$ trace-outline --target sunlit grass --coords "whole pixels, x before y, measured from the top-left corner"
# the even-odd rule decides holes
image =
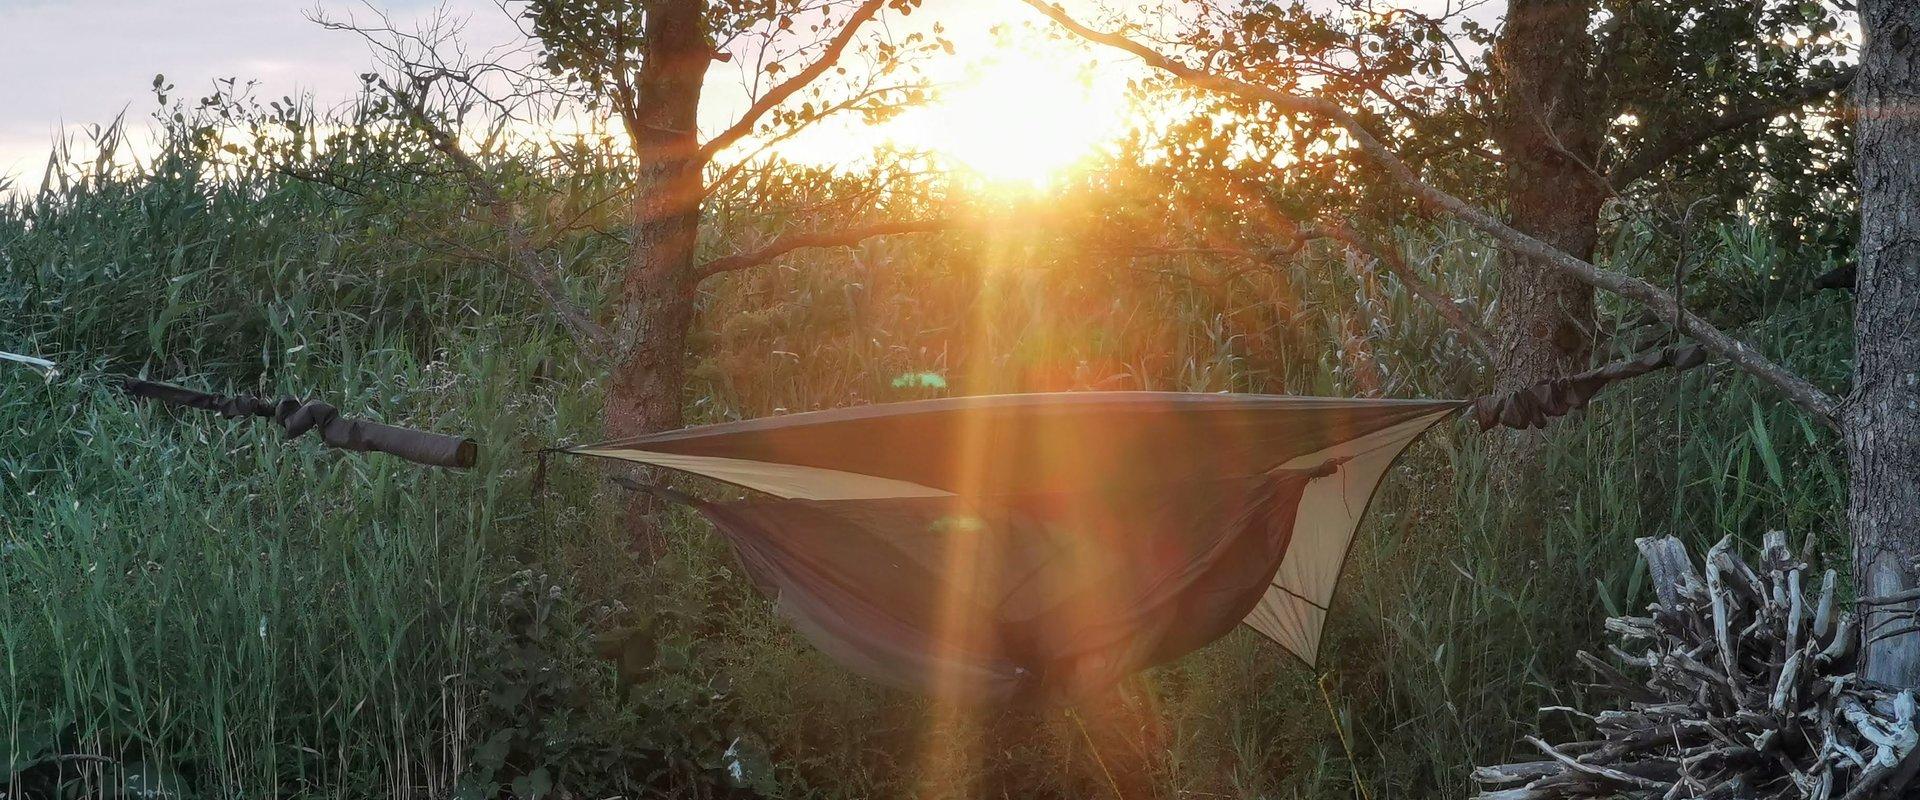
[[[1007,715],[881,690],[835,667],[784,625],[699,522],[676,519],[661,560],[630,558],[615,511],[590,467],[553,464],[547,496],[534,496],[525,447],[594,435],[600,378],[518,285],[444,251],[422,229],[487,239],[456,222],[467,198],[416,176],[380,184],[387,204],[361,203],[236,162],[215,174],[179,152],[160,175],[127,174],[8,204],[0,215],[0,350],[35,352],[69,365],[64,379],[0,363],[0,744],[13,767],[57,754],[110,757],[76,778],[102,787],[143,770],[191,783],[198,796],[416,797],[469,781],[493,789],[543,773],[585,794],[714,789],[732,768],[785,796],[1090,796],[1106,790],[1086,745],[1097,723],[1052,710]],[[1503,759],[1568,684],[1572,649],[1595,643],[1598,617],[1646,596],[1631,539],[1671,531],[1699,540],[1782,528],[1838,550],[1842,483],[1831,437],[1731,370],[1709,368],[1614,390],[1554,434],[1546,451],[1551,509],[1539,540],[1514,541],[1487,486],[1484,441],[1464,426],[1439,429],[1397,469],[1362,536],[1338,597],[1320,675],[1246,631],[1131,683],[1113,718],[1166,754],[1147,778],[1192,796],[1355,797],[1355,776],[1375,796],[1463,796],[1466,765]],[[1222,286],[1206,281],[1221,265],[1197,254],[1142,264],[1102,256],[1074,237],[1012,229],[987,240],[902,239],[796,256],[778,268],[727,276],[704,286],[688,403],[701,421],[949,394],[1093,388],[1466,397],[1487,377],[1459,338],[1392,280],[1357,277],[1337,252],[1317,250]],[[130,406],[100,378],[139,370],[211,388],[316,394],[362,415],[481,437],[481,469],[455,475],[278,440],[267,427]],[[1833,384],[1848,361],[1845,304],[1792,288],[1829,265],[1735,225],[1701,274],[1759,321],[1742,329],[1748,340]],[[1480,240],[1447,228],[1399,232],[1408,252],[1440,251],[1427,269],[1446,293],[1483,312],[1492,301],[1493,254]],[[810,197],[720,197],[709,210],[720,240],[764,240]],[[588,230],[568,243],[581,296],[591,297],[618,268],[625,249]],[[513,162],[566,186],[606,186],[614,160]]]

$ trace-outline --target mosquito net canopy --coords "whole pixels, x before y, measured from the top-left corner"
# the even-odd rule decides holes
[[[571,451],[693,473],[755,491],[747,499],[693,503],[731,543],[746,571],[809,640],[844,664],[877,680],[947,696],[1002,702],[1067,696],[1108,686],[1128,673],[1178,658],[1245,623],[1311,665],[1316,659],[1329,603],[1357,524],[1391,464],[1414,438],[1462,405],[1458,402],[1136,392],[1093,392],[973,397],[847,408],[691,428],[575,448]]]

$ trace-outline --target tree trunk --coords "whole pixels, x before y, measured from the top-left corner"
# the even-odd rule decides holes
[[[1861,5],[1864,45],[1854,92],[1857,115],[1855,134],[1862,212],[1861,240],[1856,284],[1854,389],[1841,412],[1850,470],[1849,518],[1855,550],[1855,581],[1862,595],[1882,595],[1920,586],[1916,557],[1920,557],[1920,112],[1920,3],[1913,0],[1868,0]],[[1920,635],[1906,634],[1868,644],[1865,677],[1901,687],[1920,686]],[[1867,631],[1892,613],[1912,613],[1913,603],[1869,615]]]
[[[634,287],[635,298],[627,305],[631,316],[621,327],[623,357],[615,364],[610,381],[605,416],[606,434],[612,439],[681,427],[687,356],[685,351],[688,331],[694,316],[691,286],[671,274],[659,282],[643,280]]]
[[[1502,90],[1502,118],[1496,134],[1507,162],[1507,213],[1510,226],[1580,259],[1590,260],[1595,248],[1599,215],[1605,196],[1592,174],[1601,139],[1593,98],[1589,97],[1588,64],[1593,43],[1587,29],[1592,3],[1566,0],[1515,0],[1511,4],[1495,50]],[[1502,250],[1496,316],[1496,391],[1507,392],[1585,369],[1590,360],[1596,321],[1593,288],[1532,259]],[[1523,498],[1537,469],[1539,435],[1534,432],[1509,432],[1494,449],[1494,483],[1503,490]]]
[[[704,0],[668,0],[653,4],[647,19],[647,49],[636,85],[637,100],[626,123],[637,153],[638,169],[632,212],[632,251],[620,288],[614,362],[605,411],[606,433],[613,438],[680,427],[687,358],[686,338],[694,316],[695,261],[705,184],[696,129],[703,79],[713,51],[704,26]]]
[[[1515,391],[1537,382],[1584,370],[1590,361],[1595,323],[1594,293],[1590,286],[1512,252],[1502,252],[1497,313],[1497,391]],[[1570,188],[1585,184],[1584,170],[1570,170],[1564,160],[1546,159],[1544,163],[1518,158],[1509,170],[1510,225],[1521,231],[1582,260],[1591,260],[1595,248],[1600,202],[1593,192]]]
[[[1502,87],[1502,117],[1498,137],[1507,161],[1507,212],[1511,226],[1580,259],[1590,259],[1595,246],[1599,213],[1604,196],[1591,174],[1601,138],[1587,84],[1590,2],[1559,0],[1513,0],[1499,38],[1496,55]],[[1508,391],[1585,368],[1590,357],[1594,325],[1593,289],[1544,265],[1503,250],[1497,312],[1499,389]]]

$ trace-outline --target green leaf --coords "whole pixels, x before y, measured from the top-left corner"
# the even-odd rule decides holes
[[[1782,468],[1773,444],[1763,412],[1757,400],[1752,401],[1753,423],[1753,440],[1755,447],[1770,480],[1776,487],[1784,489],[1785,483]]]
[[[929,372],[909,372],[900,375],[893,379],[892,384],[893,388],[915,388],[946,389],[948,385],[944,377],[937,373]]]
[[[544,796],[551,791],[553,784],[550,773],[544,766],[514,780],[511,787],[511,791],[515,797],[527,800],[535,800]]]
[[[497,770],[503,766],[509,753],[511,738],[517,729],[507,728],[496,732],[485,742],[476,749],[474,759],[476,764],[489,771]]]

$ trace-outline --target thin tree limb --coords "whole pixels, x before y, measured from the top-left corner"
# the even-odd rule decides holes
[[[754,159],[770,151],[776,145],[793,137],[806,130],[809,126],[794,126],[761,140],[755,151],[738,159],[724,169],[708,183],[710,188],[724,187],[740,174]],[[913,87],[907,84],[890,84],[883,87],[864,90],[852,96],[827,106],[820,111],[821,118],[857,107],[862,102]]]
[[[751,133],[761,117],[810,84],[837,63],[860,29],[886,6],[888,0],[864,0],[850,15],[840,31],[830,42],[820,57],[790,78],[775,86],[759,98],[728,128],[700,147],[698,155],[702,161],[711,160],[715,155]]]
[[[1360,148],[1418,200],[1448,213],[1500,242],[1504,247],[1592,286],[1614,293],[1645,307],[1665,324],[1691,335],[1706,348],[1781,391],[1790,402],[1829,425],[1837,426],[1837,399],[1679,305],[1673,296],[1641,278],[1598,267],[1515,229],[1485,211],[1420,179],[1411,167],[1381,142],[1350,112],[1329,100],[1287,93],[1194,69],[1121,35],[1098,31],[1083,25],[1062,10],[1042,0],[1022,1],[1082,38],[1127,52],[1195,87],[1265,102],[1281,111],[1319,116],[1340,125]]]
[[[1489,365],[1496,362],[1493,338],[1481,325],[1467,317],[1454,301],[1429,283],[1413,270],[1396,247],[1370,240],[1342,221],[1331,220],[1315,225],[1304,224],[1294,220],[1263,196],[1237,182],[1229,182],[1229,190],[1260,209],[1263,221],[1280,228],[1292,241],[1287,252],[1295,252],[1312,239],[1328,238],[1340,242],[1350,250],[1370,256],[1389,271],[1420,299],[1433,307],[1438,314],[1468,340]]]
[[[766,246],[755,250],[717,258],[699,266],[695,272],[697,281],[722,273],[747,269],[766,264],[797,249],[853,246],[871,238],[882,236],[940,231],[954,228],[956,223],[948,218],[887,222],[833,231],[800,233],[782,235]]]
[[[584,344],[596,347],[604,346],[610,339],[604,328],[594,321],[589,313],[566,297],[555,276],[542,262],[525,229],[514,215],[511,204],[486,177],[485,170],[459,143],[457,137],[432,119],[418,94],[397,89],[383,79],[378,83],[403,109],[411,123],[427,137],[431,145],[453,162],[467,186],[488,208],[507,237],[508,262],[505,266],[535,288],[568,330]]]

